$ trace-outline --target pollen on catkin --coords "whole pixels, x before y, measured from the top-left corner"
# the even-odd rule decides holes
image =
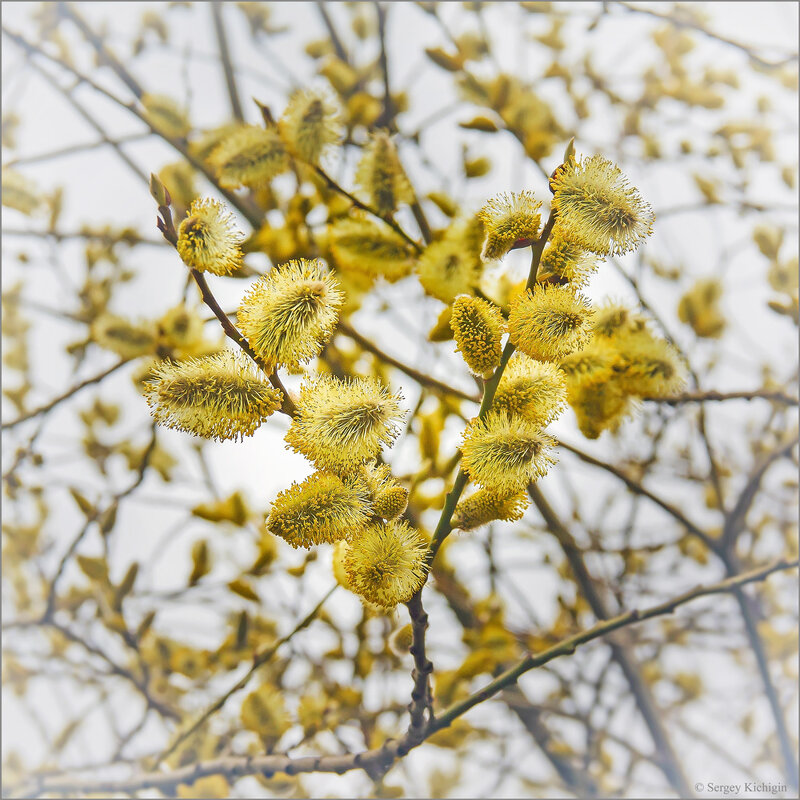
[[[207,271],[220,276],[229,275],[242,266],[242,255],[241,246],[244,236],[235,228],[233,217],[220,202],[209,198],[204,198],[193,201],[185,219],[181,222],[178,231],[177,251],[186,265],[202,272]]]
[[[554,364],[535,360],[517,351],[511,358],[504,371],[492,403],[492,411],[503,411],[512,416],[520,416],[535,424],[543,427],[557,417],[566,404],[566,385],[564,373]]]
[[[472,372],[478,375],[485,376],[493,372],[499,363],[501,355],[501,341],[505,328],[505,322],[499,309],[481,298],[462,294],[454,301],[451,319],[451,326],[458,351]]]
[[[533,192],[523,191],[518,193],[502,194],[492,199],[483,206],[477,215],[485,225],[485,238],[482,254],[484,260],[500,259],[510,251],[515,242],[522,240],[532,240],[537,237],[541,218],[539,211],[542,203],[534,199]]]
[[[341,141],[343,133],[341,119],[341,109],[332,95],[326,91],[307,89],[300,89],[293,93],[278,123],[278,132],[288,149],[293,155],[309,164],[316,165],[328,150]]]
[[[237,129],[221,140],[208,159],[211,166],[215,169],[220,185],[225,188],[234,189],[243,185],[255,189],[265,187],[272,178],[288,169],[290,161],[288,152],[276,130],[252,125],[248,125]]]
[[[326,472],[316,472],[300,483],[296,483],[276,496],[265,524],[270,532],[282,538],[293,547],[309,548],[315,545],[334,542],[360,534],[371,515],[367,494],[359,483],[350,479],[343,480],[335,474]]]
[[[241,439],[252,434],[281,404],[283,399],[281,393],[270,384],[255,367],[238,354],[226,350],[214,355],[177,362],[163,361],[152,368],[152,378],[145,383],[143,390],[152,415],[159,424],[207,438],[212,438],[220,441]]]
[[[335,263],[340,269],[365,273],[372,277],[382,277],[390,282],[394,282],[409,274],[414,266],[413,252],[408,244],[386,225],[361,218],[339,219],[329,227],[329,246]]]
[[[427,543],[420,533],[403,521],[394,521],[371,524],[356,538],[350,542],[344,552],[343,566],[352,590],[370,603],[386,608],[394,608],[398,603],[407,602],[423,585],[427,574],[426,563]]]
[[[592,311],[589,302],[581,295],[568,286],[540,285],[518,297],[511,304],[508,325],[511,342],[522,352],[535,359],[545,361],[555,361],[585,346],[591,338]]]
[[[521,491],[506,493],[483,489],[478,489],[468,497],[461,500],[456,507],[451,522],[453,528],[465,531],[472,530],[497,520],[508,521],[516,521],[522,518],[528,505],[528,498],[525,491]]]
[[[572,286],[578,288],[585,286],[591,276],[597,269],[597,257],[593,254],[573,242],[554,232],[550,237],[548,244],[544,250],[541,257],[538,274],[539,281],[555,279],[560,282],[568,283]]]
[[[371,499],[374,515],[389,520],[398,517],[405,511],[408,504],[409,491],[394,480],[389,465],[365,464],[362,468],[360,476],[367,488]]]
[[[377,131],[371,135],[370,140],[363,146],[362,156],[356,169],[355,180],[359,190],[359,196],[374,210],[379,214],[385,216],[394,212],[401,203],[414,203],[414,193],[400,162],[395,143],[385,131]]]
[[[378,456],[383,445],[391,445],[398,432],[398,423],[405,417],[399,403],[402,397],[393,394],[375,378],[360,378],[341,380],[329,374],[322,374],[314,378],[307,378],[302,385],[297,405],[297,414],[293,419],[285,438],[289,446],[306,457],[319,468],[342,474],[355,470],[362,463]]]
[[[154,326],[139,322],[135,322],[109,312],[103,312],[92,321],[90,328],[91,339],[100,346],[126,359],[130,359],[154,353],[156,345],[156,338]]]
[[[599,255],[621,254],[636,249],[643,240],[652,233],[654,213],[635,188],[630,186],[626,178],[616,165],[598,154],[579,161],[572,159],[558,169],[550,182],[553,193],[552,207],[557,213],[556,229],[561,236]]]
[[[237,318],[240,330],[258,356],[272,367],[279,365],[294,368],[316,356],[335,331],[344,297],[337,280],[319,260],[297,259],[279,266],[260,278],[251,286],[240,305]]]
[[[466,429],[462,446],[462,465],[473,481],[486,489],[500,493],[509,493],[521,491],[532,481],[544,476],[556,460],[551,452],[556,440],[541,431],[540,427],[520,417],[512,417],[505,413],[490,413],[486,418],[473,420]]]

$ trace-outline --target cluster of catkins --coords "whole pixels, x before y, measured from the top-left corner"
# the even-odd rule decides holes
[[[617,427],[638,397],[670,393],[682,382],[682,367],[671,345],[653,335],[639,314],[614,303],[595,309],[579,291],[597,265],[595,257],[631,251],[650,233],[654,214],[615,166],[598,155],[577,162],[571,150],[551,179],[553,222],[534,277],[526,284],[485,292],[484,263],[500,260],[513,248],[542,246],[540,204],[529,191],[496,197],[471,218],[457,219],[418,255],[391,226],[354,215],[332,219],[321,248],[332,269],[318,259],[292,259],[257,279],[242,300],[236,321],[254,360],[226,350],[198,358],[160,361],[145,384],[145,396],[158,422],[208,438],[235,439],[249,435],[286,400],[268,377],[280,367],[296,371],[316,357],[333,334],[348,301],[353,273],[394,281],[415,270],[425,291],[448,304],[431,339],[452,339],[471,371],[487,380],[482,412],[468,424],[461,447],[461,466],[478,489],[457,506],[451,526],[468,530],[496,519],[517,520],[526,508],[525,488],[551,467],[554,439],[542,431],[570,402],[587,437]],[[409,600],[426,580],[428,544],[424,536],[401,520],[409,495],[380,460],[382,447],[392,444],[404,417],[399,398],[374,377],[343,380],[329,374],[308,374],[303,381],[285,442],[308,459],[317,471],[277,496],[266,519],[267,528],[296,548],[335,543],[334,568],[338,581],[371,603],[388,608]],[[339,137],[334,106],[324,94],[296,93],[277,125],[235,127],[204,143],[202,155],[225,187],[262,187],[294,159],[312,167]],[[227,276],[242,267],[242,238],[220,202],[197,198],[178,228],[176,247],[185,264],[194,270]],[[414,203],[414,195],[390,137],[378,132],[366,146],[355,177],[366,206],[388,222],[399,203]]]

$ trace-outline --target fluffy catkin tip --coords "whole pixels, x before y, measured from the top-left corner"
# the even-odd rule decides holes
[[[405,416],[399,405],[401,397],[392,393],[375,378],[360,378],[344,381],[325,373],[302,383],[296,414],[286,435],[286,441],[295,451],[304,455],[319,468],[342,474],[356,470],[360,464],[377,457],[383,445],[391,445],[398,432],[398,424]]]
[[[472,372],[478,375],[489,375],[498,366],[501,355],[501,341],[505,328],[505,322],[499,309],[483,299],[463,294],[455,300],[452,311],[451,324],[457,348]]]
[[[336,278],[326,270],[321,261],[300,259],[287,262],[261,277],[253,284],[241,303],[238,313],[239,328],[253,349],[265,363],[294,368],[316,356],[332,335],[338,322],[339,311],[344,301],[344,295]]]
[[[144,394],[153,416],[159,424],[203,437],[224,440],[236,440],[252,434],[282,403],[282,395],[245,359],[229,350],[207,357],[177,362],[162,361],[152,369],[152,378],[144,384]]]
[[[220,202],[209,198],[204,198],[193,201],[185,219],[181,223],[178,230],[177,250],[184,263],[191,268],[222,276],[230,274],[242,266],[242,257],[241,244],[244,236],[235,228],[233,218]]]
[[[571,160],[557,171],[550,184],[554,194],[552,204],[557,213],[556,229],[560,235],[588,250],[601,255],[622,254],[636,249],[652,231],[654,213],[635,188],[630,186],[625,177],[616,165],[599,155],[594,155],[581,161]]]
[[[294,547],[307,547],[336,541],[358,535],[371,516],[367,495],[357,482],[350,480],[343,480],[333,473],[316,472],[301,483],[296,483],[276,497],[266,522],[268,530]]]
[[[527,291],[512,302],[508,323],[510,339],[519,350],[533,358],[544,361],[555,361],[585,346],[591,338],[592,310],[587,300],[568,286],[541,285]]]
[[[285,145],[275,130],[248,125],[236,129],[222,139],[209,156],[209,163],[215,170],[221,186],[225,188],[234,189],[243,185],[255,189],[266,186],[272,178],[288,169],[290,161]]]
[[[497,520],[508,521],[516,521],[521,519],[528,505],[528,497],[525,491],[506,493],[500,493],[484,489],[479,489],[459,502],[452,517],[451,524],[453,528],[465,531],[472,530]]]
[[[279,134],[291,153],[300,159],[310,164],[317,164],[326,151],[341,141],[343,133],[341,118],[341,110],[337,102],[329,92],[320,90],[301,89],[292,94],[285,110],[278,123]]]
[[[563,372],[553,363],[537,361],[517,351],[510,359],[504,372],[494,398],[492,408],[496,411],[504,411],[513,416],[520,416],[535,424],[543,427],[557,417],[566,404],[566,382]]]
[[[532,192],[524,191],[519,193],[502,194],[485,204],[478,214],[485,227],[485,238],[482,254],[483,260],[492,260],[499,259],[506,255],[517,241],[535,239],[538,235],[541,218],[539,211],[542,202],[536,201]]]
[[[369,602],[385,608],[392,608],[399,603],[407,602],[423,584],[427,573],[425,562],[427,543],[420,533],[403,522],[395,521],[371,524],[361,534],[350,542],[344,551],[343,566],[351,589]]]
[[[485,489],[499,493],[511,493],[521,491],[531,482],[545,475],[556,459],[550,454],[556,440],[542,432],[538,426],[520,417],[511,417],[505,413],[490,413],[484,420],[477,419],[470,424],[465,432],[462,447],[462,465],[473,480]]]

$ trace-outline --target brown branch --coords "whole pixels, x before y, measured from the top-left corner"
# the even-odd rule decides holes
[[[373,343],[356,330],[347,322],[341,321],[336,332],[343,334],[357,343],[363,349],[371,353],[384,362],[404,373],[418,383],[440,394],[449,395],[473,402],[480,402],[480,397],[468,393],[439,381],[432,377],[420,372],[381,350]]]
[[[166,773],[152,772],[135,774],[125,778],[97,778],[98,766],[92,769],[94,775],[87,779],[68,771],[40,777],[27,786],[15,788],[13,794],[24,796],[77,793],[89,794],[108,793],[130,793],[149,788],[165,791],[173,790],[181,783],[190,784],[203,777],[220,773],[232,781],[247,775],[259,774],[269,778],[279,773],[290,775],[313,772],[342,774],[355,769],[381,773],[436,732],[446,727],[469,710],[515,684],[523,674],[562,656],[574,653],[578,647],[635,623],[674,612],[677,608],[702,597],[730,592],[749,583],[763,580],[775,572],[796,568],[799,562],[782,560],[710,585],[699,586],[674,598],[641,611],[632,610],[580,632],[535,655],[530,655],[467,698],[450,706],[428,726],[421,741],[413,743],[407,734],[397,739],[387,741],[381,747],[355,754],[291,758],[285,755],[229,756],[201,762]]]
[[[327,11],[326,4],[323,0],[316,0],[317,8],[325,26],[327,29],[333,46],[338,58],[345,63],[349,63],[349,59],[336,29]]]
[[[643,399],[650,402],[656,402],[666,405],[678,405],[695,402],[719,402],[738,399],[744,400],[765,399],[778,404],[791,405],[798,405],[798,399],[784,392],[761,389],[762,390],[728,392],[708,391],[688,392],[666,398],[645,396]]]
[[[129,362],[129,359],[123,359],[102,372],[72,387],[46,404],[26,413],[14,420],[2,423],[0,429],[5,430],[12,428],[26,421],[48,412],[86,387],[100,382]]]
[[[239,121],[245,121],[238,93],[235,76],[231,60],[227,37],[222,16],[222,3],[217,0],[211,3],[211,8],[214,28],[225,80],[232,112],[235,119]]]

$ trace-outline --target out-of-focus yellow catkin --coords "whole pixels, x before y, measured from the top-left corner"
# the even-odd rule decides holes
[[[726,327],[726,320],[720,308],[719,303],[723,290],[722,282],[715,278],[705,278],[697,281],[680,299],[677,311],[679,319],[683,322],[691,326],[697,336],[705,338],[719,338],[723,333]]]
[[[256,690],[247,695],[241,706],[241,720],[244,727],[256,733],[271,747],[291,726],[291,721],[284,704],[283,698],[278,690],[268,684],[264,684]]]
[[[17,210],[26,215],[30,216],[41,206],[43,198],[34,183],[20,172],[3,166],[2,171],[2,189],[1,194],[3,206]]]
[[[624,368],[621,379],[625,390],[634,395],[656,397],[667,397],[679,391],[686,385],[686,367],[680,356],[673,346],[664,339],[654,337],[648,331],[621,338],[615,344],[623,360]]]
[[[297,405],[297,413],[286,435],[286,442],[297,452],[301,453],[319,468],[342,474],[354,470],[362,463],[377,457],[383,445],[391,445],[398,432],[398,423],[405,417],[399,403],[402,397],[393,394],[375,378],[362,378],[341,380],[329,374],[322,374],[314,378],[307,378],[302,385]]]
[[[511,493],[521,491],[531,482],[545,475],[556,460],[551,452],[556,440],[541,431],[540,427],[520,417],[512,417],[505,413],[490,413],[486,418],[473,420],[466,429],[462,446],[462,465],[473,481],[486,489],[499,493]]]
[[[204,131],[196,138],[189,143],[189,153],[202,162],[208,161],[211,155],[221,142],[235,132],[246,126],[240,122],[230,122],[218,127]]]
[[[226,351],[202,358],[177,362],[163,361],[152,368],[152,378],[144,384],[144,394],[153,416],[159,424],[203,437],[224,440],[236,440],[252,434],[282,403],[282,396],[251,363],[238,354]]]
[[[353,591],[369,602],[384,608],[392,608],[399,603],[407,602],[423,584],[427,573],[425,562],[427,543],[420,533],[402,521],[371,524],[357,537],[350,542],[344,553],[343,565]]]
[[[333,473],[316,472],[300,483],[296,483],[277,495],[267,518],[266,524],[269,531],[282,538],[292,546],[309,548],[315,545],[332,542],[358,535],[371,516],[367,493],[359,483],[351,479],[343,480]]]
[[[541,218],[539,211],[542,203],[534,199],[533,192],[524,191],[517,193],[503,194],[492,199],[482,207],[478,214],[485,227],[485,239],[481,258],[487,260],[501,259],[508,252],[516,242],[534,240],[538,235]]]
[[[516,521],[521,519],[528,505],[528,497],[526,491],[520,491],[508,493],[500,493],[485,489],[478,489],[468,497],[461,500],[458,504],[452,517],[451,524],[453,528],[466,531],[475,529],[496,520],[509,521]]]
[[[237,318],[240,329],[257,355],[272,367],[279,365],[294,368],[316,356],[334,332],[344,297],[337,280],[319,260],[297,259],[279,266],[257,280],[250,288],[241,303]]]
[[[345,570],[344,563],[345,556],[349,547],[348,541],[343,539],[338,541],[334,544],[332,562],[332,568],[333,574],[338,584],[349,591],[354,592],[348,576]]]
[[[560,235],[588,250],[600,255],[621,254],[636,249],[646,237],[652,233],[654,214],[651,208],[641,197],[637,189],[633,188],[616,165],[598,154],[579,161],[571,159],[557,170],[550,183],[554,193],[552,207],[557,213],[556,229]]]
[[[475,215],[452,223],[446,230],[441,239],[430,244],[421,255],[415,267],[421,284],[427,293],[446,303],[451,303],[460,294],[472,294],[480,281],[483,266],[480,256],[484,236],[483,223]]]
[[[195,172],[191,165],[185,161],[179,161],[167,165],[160,170],[158,177],[168,190],[173,204],[187,209],[196,197]]]
[[[341,141],[343,133],[341,118],[341,110],[338,103],[330,92],[322,90],[300,89],[292,94],[285,110],[278,123],[278,130],[280,135],[290,152],[296,157],[315,166],[329,149]]]
[[[541,258],[538,274],[538,281],[555,279],[560,282],[565,282],[577,288],[583,287],[597,268],[597,256],[555,232],[551,236]]]
[[[401,164],[395,143],[385,131],[377,131],[371,135],[370,140],[363,146],[362,156],[356,169],[355,180],[360,192],[360,197],[374,210],[384,216],[391,214],[403,203],[410,204],[414,202],[414,193]]]
[[[598,337],[590,342],[586,347],[565,357],[560,363],[561,370],[565,373],[568,392],[568,399],[572,403],[572,390],[579,385],[592,383],[601,384],[612,380],[624,367],[621,357],[613,345],[603,338]]]
[[[219,201],[207,197],[193,201],[186,217],[181,223],[178,230],[177,250],[184,263],[191,268],[222,276],[230,274],[242,266],[242,255],[241,246],[244,236],[237,230],[232,216]]]
[[[407,655],[413,643],[413,630],[411,624],[407,624],[393,631],[390,636],[388,642],[389,647],[395,655],[400,656]]]
[[[592,311],[589,302],[581,295],[568,286],[539,285],[512,301],[508,324],[510,339],[519,350],[533,358],[544,361],[555,361],[585,346],[591,338]]]
[[[144,93],[141,98],[141,102],[145,110],[145,118],[152,127],[172,138],[185,138],[191,129],[191,125],[185,110],[181,108],[173,98],[163,95]]]
[[[202,340],[203,328],[203,322],[199,315],[194,311],[181,304],[169,309],[158,321],[159,343],[171,349],[185,350],[194,347]]]
[[[156,332],[154,326],[141,322],[135,322],[109,312],[103,312],[92,321],[90,328],[91,339],[100,346],[115,353],[126,360],[154,353],[156,345]]]
[[[592,307],[594,312],[592,327],[595,337],[608,340],[623,335],[641,332],[646,328],[647,318],[638,311],[616,301],[608,301]]]
[[[606,383],[600,383],[592,381],[578,382],[570,387],[570,404],[575,414],[579,428],[585,437],[592,439],[597,439],[604,430],[616,431],[623,421],[634,413],[637,407],[635,399],[628,395],[619,381],[613,380]]]
[[[234,189],[243,185],[255,189],[263,187],[268,184],[271,179],[289,168],[290,160],[285,146],[276,130],[249,125],[237,129],[222,139],[209,157],[209,162],[216,172],[220,185],[225,188]]]
[[[520,416],[535,424],[543,427],[557,417],[566,404],[566,384],[564,374],[555,364],[535,360],[517,351],[510,359],[504,371],[493,401],[492,407],[493,411],[503,411],[513,416]]]
[[[481,298],[467,295],[458,296],[453,305],[451,324],[457,349],[472,372],[478,375],[486,376],[492,373],[499,363],[501,354],[501,341],[505,328],[505,322],[499,309]]]
[[[329,227],[329,246],[335,262],[340,269],[361,272],[374,277],[382,277],[390,282],[394,282],[409,274],[414,266],[413,252],[408,244],[386,225],[361,218],[339,219]]]

